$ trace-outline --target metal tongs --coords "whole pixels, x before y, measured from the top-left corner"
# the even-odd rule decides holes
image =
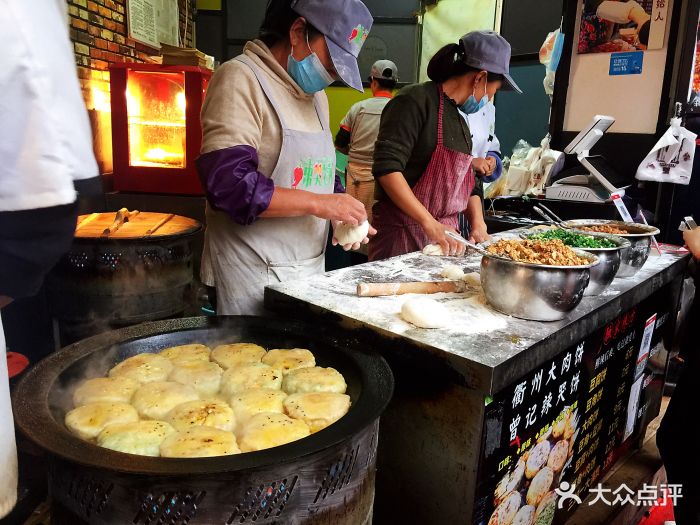
[[[487,251],[482,247],[476,244],[472,243],[465,239],[460,235],[455,232],[446,229],[446,235],[452,239],[457,241],[471,249],[476,251],[482,255],[489,255]]]
[[[559,217],[543,204],[533,206],[533,210],[538,214],[546,221],[559,227],[563,229],[573,229],[568,227],[563,224],[563,220]]]

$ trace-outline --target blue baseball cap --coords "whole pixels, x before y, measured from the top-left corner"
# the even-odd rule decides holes
[[[361,92],[363,91],[361,75],[358,67],[357,58],[373,24],[373,18],[364,3],[359,0],[291,0],[291,8],[298,14],[304,18],[324,35],[335,68],[343,83]]]
[[[470,66],[491,73],[503,75],[505,82],[503,88],[521,93],[522,91],[510,75],[509,68],[511,57],[511,46],[505,38],[493,31],[473,31],[463,36],[460,41],[464,55],[463,62]]]

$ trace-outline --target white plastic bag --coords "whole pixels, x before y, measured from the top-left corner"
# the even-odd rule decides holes
[[[688,185],[691,178],[697,135],[682,127],[680,119],[674,118],[671,122],[671,126],[661,138],[639,166],[636,175],[637,180],[682,184]]]

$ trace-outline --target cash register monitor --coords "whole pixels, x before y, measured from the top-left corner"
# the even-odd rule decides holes
[[[564,152],[567,154],[574,154],[578,156],[588,156],[590,151],[616,121],[613,117],[600,115],[596,115],[588,126],[581,131],[567,147]]]
[[[590,151],[600,140],[615,122],[615,118],[608,116],[596,115],[588,126],[578,134],[565,150],[566,154],[575,154],[581,166],[568,171],[573,171],[577,174],[566,176],[566,172],[562,173],[563,177],[552,183],[544,190],[547,198],[593,202],[604,202],[609,200],[611,194],[616,192],[624,194],[624,189],[630,185],[629,181],[619,175],[602,156],[591,156]],[[584,174],[579,173],[581,168],[586,169]]]

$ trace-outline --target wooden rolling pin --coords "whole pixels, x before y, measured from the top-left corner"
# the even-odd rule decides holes
[[[437,282],[414,282],[392,283],[359,283],[357,287],[357,295],[361,297],[373,297],[399,295],[412,293],[419,294],[445,293],[464,292],[466,288],[466,283],[459,281],[441,281]]]

